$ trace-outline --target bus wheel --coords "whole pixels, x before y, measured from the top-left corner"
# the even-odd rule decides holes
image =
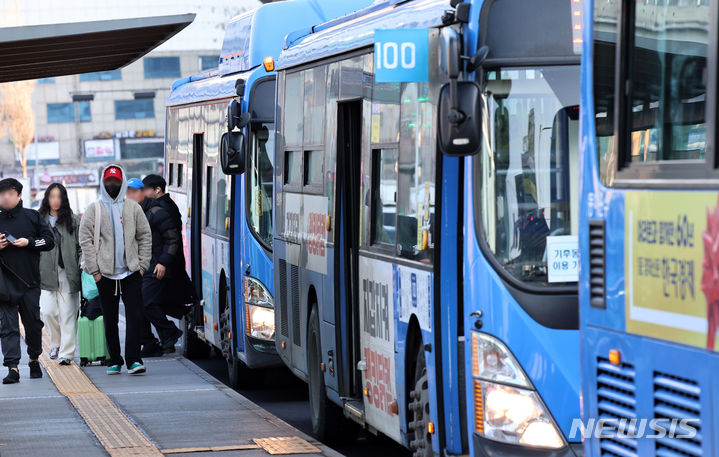
[[[426,364],[423,345],[420,344],[418,350],[416,361],[415,373],[413,378],[414,386],[410,393],[409,414],[409,422],[408,426],[410,434],[409,448],[414,451],[413,457],[428,457],[433,455],[431,436],[428,431],[428,424],[430,420],[430,406],[427,375]]]
[[[345,420],[340,414],[339,408],[332,404],[327,397],[323,373],[321,369],[322,360],[319,317],[316,304],[312,308],[309,321],[307,349],[308,365],[308,375],[309,401],[313,434],[321,441],[334,440],[338,438],[339,425]]]
[[[189,359],[199,359],[208,357],[212,348],[199,338],[195,331],[194,324],[198,320],[196,316],[202,312],[201,308],[196,304],[191,311],[180,319],[181,330],[184,332],[181,341],[181,347],[182,355]]]
[[[237,356],[231,336],[232,327],[231,322],[232,322],[229,297],[227,296],[228,292],[226,287],[222,301],[222,312],[220,316],[220,329],[221,351],[223,358],[226,360],[228,372],[229,384],[233,389],[243,389],[253,387],[250,381],[252,378],[247,367]]]

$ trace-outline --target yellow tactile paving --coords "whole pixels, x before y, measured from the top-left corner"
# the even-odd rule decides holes
[[[293,436],[290,437],[253,438],[253,441],[263,448],[267,452],[272,455],[303,454],[321,454],[321,450],[307,441],[297,436]]]
[[[100,391],[74,362],[69,366],[61,366],[49,358],[49,334],[43,330],[43,352],[39,360],[60,393],[67,397],[93,433],[111,457],[162,457],[173,454],[203,452],[215,452],[264,449],[269,454],[276,455],[321,453],[320,449],[300,437],[295,436],[285,437],[253,438],[254,443],[220,446],[184,448],[159,450],[129,419],[106,394]],[[21,333],[24,339],[24,328],[20,325]]]
[[[49,336],[45,330],[43,336],[43,354],[38,358],[60,393],[66,396],[108,453],[113,457],[163,457],[163,453],[128,419],[109,397],[98,389],[78,366],[74,363],[69,366],[61,366],[49,358]],[[24,329],[20,329],[24,338]]]

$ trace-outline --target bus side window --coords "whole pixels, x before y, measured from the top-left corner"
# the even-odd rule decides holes
[[[177,186],[178,188],[182,188],[184,183],[183,184],[184,170],[184,164],[180,163],[177,166]]]
[[[309,150],[304,152],[304,186],[322,186],[323,182],[323,159],[324,151],[318,150]]]
[[[270,132],[274,132],[274,124],[270,123],[253,126],[253,145],[249,159],[248,174],[249,192],[247,208],[250,223],[254,232],[262,242],[269,246],[272,244],[272,205],[273,183],[273,168],[271,151],[274,151],[274,136]]]
[[[286,79],[284,117],[284,125],[283,125],[285,145],[301,145],[303,137],[303,77],[304,73],[287,74]]]
[[[296,151],[285,151],[284,185],[290,184],[301,185],[302,181],[301,151],[294,150]]]
[[[634,64],[628,77],[632,80],[631,95],[628,101],[631,111],[629,122],[631,126],[630,151],[624,159],[628,162],[651,162],[671,160],[703,160],[706,152],[706,137],[707,57],[711,46],[709,38],[710,20],[709,5],[695,2],[662,3],[657,5],[634,2],[635,6],[632,46],[629,51]],[[686,24],[692,24],[692,28],[687,28]]]
[[[396,149],[372,149],[372,176],[371,207],[372,215],[371,236],[372,244],[386,244],[394,247],[396,237],[396,223],[397,180],[398,154]]]
[[[432,262],[433,250],[433,241],[432,236],[434,220],[435,166],[435,148],[436,140],[434,128],[434,106],[429,95],[429,85],[425,83],[408,83],[403,87],[402,94],[399,159],[398,164],[398,175],[397,222],[396,229],[397,235],[396,246],[397,254],[403,257],[428,263]]]
[[[203,210],[205,214],[205,219],[204,223],[205,227],[212,227],[214,221],[212,217],[211,217],[214,213],[214,209],[216,204],[212,196],[213,182],[213,166],[206,166],[205,186],[206,192],[205,200],[205,204]]]
[[[214,208],[216,217],[215,227],[218,235],[227,236],[229,233],[229,228],[228,219],[230,212],[229,200],[227,194],[229,176],[218,173],[217,176],[218,179],[216,185],[217,192],[215,198],[215,204]]]
[[[175,164],[173,163],[169,163],[168,177],[167,184],[169,186],[173,186],[174,182],[174,173],[175,167],[174,169]]]

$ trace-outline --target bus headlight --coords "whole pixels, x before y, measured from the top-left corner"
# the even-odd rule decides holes
[[[491,439],[516,444],[552,448],[560,448],[564,446],[564,442],[543,405],[534,391],[487,382],[480,381],[482,387],[484,408],[484,436]]]
[[[474,397],[475,431],[486,438],[512,444],[555,449],[565,447],[565,442],[547,409],[521,369],[519,364],[502,342],[487,334],[471,331],[471,341],[472,373],[474,380]]]
[[[473,376],[477,378],[529,388],[530,384],[516,360],[509,352],[505,345],[497,339],[487,334],[472,331],[472,354]]]
[[[274,339],[275,329],[275,320],[273,299],[264,285],[259,281],[250,277],[245,277],[245,286],[246,334],[253,337],[261,339],[270,340]]]
[[[273,309],[257,306],[247,305],[247,311],[248,320],[247,325],[247,334],[253,337],[268,340],[274,339],[275,329],[275,318]]]

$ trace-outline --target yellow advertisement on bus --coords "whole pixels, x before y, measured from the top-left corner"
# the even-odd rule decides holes
[[[709,349],[716,350],[716,335],[719,325],[719,202],[717,193],[703,192],[627,192],[625,199],[625,267],[626,331],[632,333]]]

